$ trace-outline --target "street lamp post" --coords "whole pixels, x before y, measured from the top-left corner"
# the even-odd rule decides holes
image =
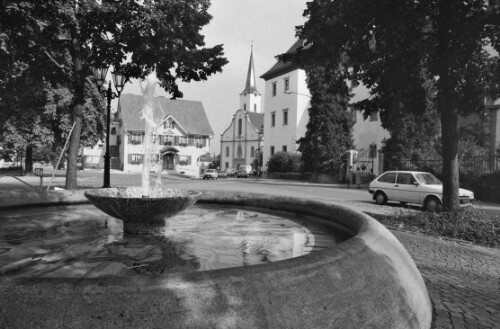
[[[94,77],[96,81],[99,92],[106,96],[107,100],[107,111],[106,134],[106,149],[104,157],[104,177],[103,188],[110,188],[110,162],[111,158],[110,151],[110,138],[111,104],[112,99],[118,98],[122,91],[124,86],[128,79],[123,73],[115,71],[112,74],[113,81],[117,92],[113,92],[111,85],[111,81],[109,81],[107,90],[103,88],[107,73],[108,67],[102,68],[94,68],[93,71]]]

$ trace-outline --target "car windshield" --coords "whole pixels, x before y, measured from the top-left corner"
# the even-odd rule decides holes
[[[442,185],[442,182],[437,178],[433,175],[429,173],[417,173],[415,175],[417,179],[421,184],[428,185]]]

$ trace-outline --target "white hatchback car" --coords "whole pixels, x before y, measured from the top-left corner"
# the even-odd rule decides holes
[[[373,198],[377,204],[384,204],[388,201],[398,201],[403,204],[410,203],[422,205],[426,210],[433,211],[439,211],[442,206],[442,193],[443,189],[442,182],[430,173],[426,172],[408,171],[388,171],[374,179],[369,185],[369,193],[373,194]],[[474,192],[460,188],[459,193],[460,203],[463,204],[474,201]]]

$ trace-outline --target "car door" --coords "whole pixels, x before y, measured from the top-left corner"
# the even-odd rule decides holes
[[[376,188],[374,189],[381,190],[386,194],[388,200],[393,200],[396,196],[395,188],[396,176],[397,176],[396,172],[388,172],[379,177],[376,183]]]
[[[416,180],[412,173],[398,173],[395,186],[395,190],[397,194],[396,198],[394,200],[411,203],[419,203],[419,192],[420,190]]]

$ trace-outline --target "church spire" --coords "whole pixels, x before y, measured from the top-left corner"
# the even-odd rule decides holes
[[[242,93],[251,93],[255,91],[257,91],[256,86],[256,82],[254,65],[253,56],[253,43],[251,46],[251,52],[248,69],[246,81],[245,88]]]

